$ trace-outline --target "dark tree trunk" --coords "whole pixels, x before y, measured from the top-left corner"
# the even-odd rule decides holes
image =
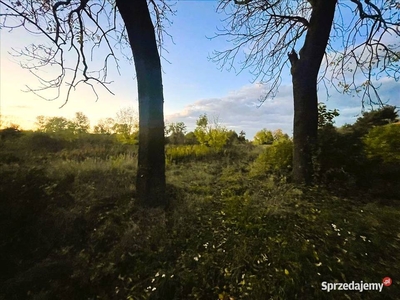
[[[291,63],[291,70],[293,87],[294,107],[294,117],[293,138],[294,142],[293,161],[293,178],[294,182],[307,185],[312,183],[313,173],[313,155],[317,140],[318,118],[317,82],[319,69],[322,61],[329,38],[334,16],[337,0],[313,0],[313,4],[311,17],[309,22],[308,29],[303,48],[299,51],[299,56],[293,50],[289,55],[289,59]]]
[[[163,107],[163,93],[161,69],[160,57],[157,48],[156,39],[153,25],[146,0],[117,0],[116,5],[124,21],[132,50],[136,72],[138,88],[139,112],[139,141],[138,168],[136,184],[138,202],[143,205],[154,207],[166,207],[165,184],[164,122]]]

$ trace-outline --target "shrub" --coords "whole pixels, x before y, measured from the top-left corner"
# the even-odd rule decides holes
[[[340,132],[330,124],[318,130],[318,147],[315,158],[315,175],[317,182],[325,184],[338,184],[342,187],[353,187],[359,182],[367,183],[365,176],[368,163],[363,152],[363,146],[358,134],[351,130]]]
[[[256,145],[270,145],[277,141],[281,139],[286,139],[287,141],[289,137],[288,135],[283,133],[281,129],[278,129],[274,131],[271,131],[264,128],[260,131],[256,133],[254,137],[253,144]]]
[[[167,147],[166,150],[166,159],[167,163],[178,162],[189,159],[201,158],[205,157],[214,152],[211,148],[204,145],[182,145],[180,146],[175,146]]]
[[[291,169],[292,162],[293,156],[293,142],[288,139],[280,139],[276,141],[270,146],[266,147],[263,153],[261,153],[253,164],[251,171],[251,175],[255,175],[256,176],[265,174],[269,172],[279,173],[283,174],[287,174]]]
[[[392,124],[384,126],[378,126],[371,129],[368,133],[363,139],[365,146],[365,150],[369,158],[376,158],[381,160],[385,163],[400,163],[400,125],[396,124]]]
[[[1,130],[0,131],[0,140],[14,139],[22,136],[22,131],[15,127],[9,127]]]
[[[271,131],[264,128],[260,131],[258,131],[254,137],[253,143],[255,144],[253,145],[269,145],[273,143],[274,139],[273,135]]]
[[[222,149],[227,143],[229,136],[228,130],[224,127],[218,124],[216,119],[213,126],[209,125],[208,117],[205,114],[200,116],[196,123],[197,125],[196,130],[195,128],[194,134],[196,138],[200,144],[214,148],[218,151]]]
[[[34,151],[49,152],[56,152],[60,151],[66,147],[68,143],[67,141],[60,138],[53,137],[46,133],[38,132],[34,132],[31,134],[26,136],[26,139],[24,139],[25,144],[26,142],[26,147]]]
[[[394,199],[400,199],[400,184],[398,179],[400,175],[400,126],[397,124],[393,124],[383,126],[375,127],[369,131],[363,139],[366,155],[369,159],[373,167],[368,173],[373,180],[374,184],[370,186],[370,192],[374,195],[378,195],[382,197]]]
[[[368,134],[360,139],[360,132],[350,126],[338,130],[332,126],[327,126],[319,130],[319,136],[318,149],[315,159],[315,178],[317,182],[329,186],[337,193],[349,195],[359,195],[360,193],[368,193],[375,195],[383,196],[387,198],[399,198],[399,186],[396,179],[399,175],[400,157],[398,153],[400,146],[399,138],[400,126],[393,124],[391,125],[377,126],[370,130]]]

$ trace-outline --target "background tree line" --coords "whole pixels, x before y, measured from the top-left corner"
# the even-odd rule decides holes
[[[356,188],[374,186],[373,182],[380,182],[379,187],[386,179],[390,185],[390,174],[394,172],[399,163],[400,126],[398,120],[398,112],[395,106],[385,106],[381,109],[365,112],[358,118],[354,124],[346,124],[340,127],[335,127],[335,117],[339,116],[338,109],[328,110],[325,104],[319,103],[318,134],[319,142],[313,160],[315,166],[313,171],[315,182],[329,184],[344,183],[347,189],[351,186]],[[176,163],[183,160],[206,159],[211,155],[219,155],[227,151],[233,151],[237,145],[261,147],[261,152],[255,162],[252,174],[264,174],[271,172],[292,180],[290,173],[293,167],[293,139],[280,130],[271,131],[264,128],[256,133],[252,142],[246,140],[244,131],[237,133],[220,124],[217,119],[211,122],[206,114],[199,115],[196,128],[189,133],[184,122],[170,123],[165,126],[165,138],[167,163]],[[117,143],[123,145],[137,145],[139,136],[136,111],[132,108],[120,109],[115,118],[107,118],[100,120],[91,132],[89,119],[82,112],[77,112],[74,118],[70,120],[62,117],[48,117],[38,116],[37,121],[37,131],[32,136],[32,144],[26,148],[35,149],[44,145],[53,151],[58,151],[65,147],[65,142],[83,143],[87,140],[94,145],[101,141],[96,142],[96,136],[105,138],[108,143]],[[2,130],[0,135],[3,143],[25,135],[30,136],[29,132],[20,131],[15,124]],[[370,178],[378,169],[380,173],[374,178]]]

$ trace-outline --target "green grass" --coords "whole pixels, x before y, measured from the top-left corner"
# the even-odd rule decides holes
[[[400,271],[400,204],[397,200],[358,196],[356,190],[353,197],[339,197],[321,187],[309,189],[300,188],[286,182],[285,178],[266,173],[250,176],[260,149],[237,147],[199,160],[194,157],[167,164],[168,196],[172,204],[168,211],[143,209],[135,205],[136,153],[128,149],[118,150],[116,145],[108,156],[104,148],[98,147],[94,153],[87,144],[85,151],[71,148],[43,156],[42,152],[28,155],[14,146],[11,160],[4,160],[0,166],[0,247],[2,271],[0,275],[0,299],[188,299],[252,299],[398,299]],[[393,284],[380,292],[333,291],[329,293],[321,290],[321,282],[381,282],[386,275],[393,279]],[[3,147],[0,151],[5,158],[9,158],[11,148]]]

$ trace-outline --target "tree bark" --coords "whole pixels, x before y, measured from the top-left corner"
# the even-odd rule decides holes
[[[317,81],[320,67],[327,46],[334,17],[337,0],[315,0],[310,2],[312,5],[312,11],[307,33],[304,44],[298,55],[294,50],[288,54],[291,65],[291,70],[293,87],[294,107],[293,142],[294,142],[293,159],[293,181],[300,184],[304,184],[308,185],[312,183],[313,175],[313,156],[317,140],[318,116]]]
[[[152,207],[164,207],[167,205],[165,191],[165,165],[164,132],[163,92],[160,57],[158,52],[154,28],[146,0],[117,0],[116,5],[124,21],[132,50],[136,72],[138,89],[139,111],[139,142],[138,167],[136,183],[137,199],[139,204]]]

